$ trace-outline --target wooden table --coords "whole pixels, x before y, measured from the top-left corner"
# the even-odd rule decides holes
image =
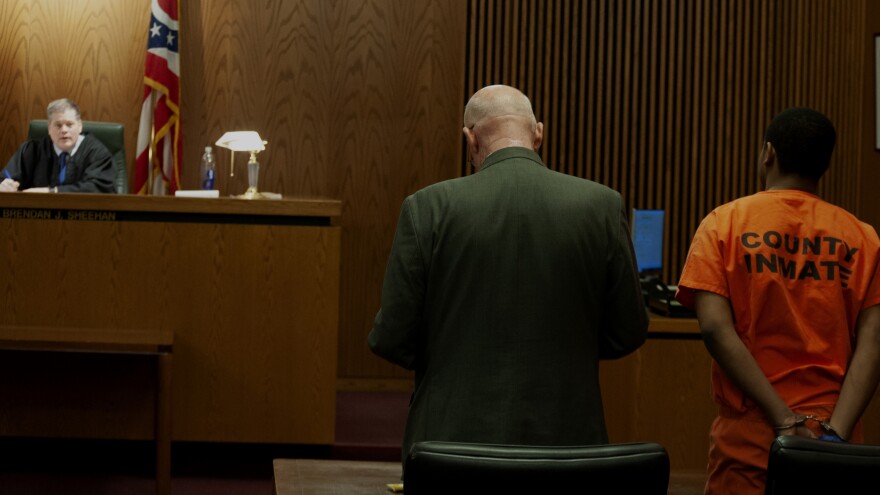
[[[45,352],[108,353],[122,356],[147,354],[156,358],[155,428],[154,432],[156,444],[156,491],[158,495],[170,495],[171,461],[171,435],[172,431],[171,398],[173,383],[173,334],[167,331],[145,330],[53,328],[29,327],[0,327],[0,350],[32,351]],[[24,376],[30,375],[33,370],[26,368],[18,370]]]
[[[343,208],[338,200],[316,198],[287,198],[280,200],[207,199],[103,194],[2,194],[0,206],[0,325],[54,328],[156,330],[174,333],[173,440],[217,442],[333,444],[335,424],[341,226],[335,224]],[[4,405],[0,418],[0,436],[133,439],[153,438],[152,402],[143,397],[152,387],[152,361],[101,356],[73,362],[66,356],[26,356],[4,351],[0,364],[0,385]],[[18,373],[25,365],[39,370],[43,377]],[[44,376],[57,377],[57,385],[46,390]]]
[[[400,483],[401,465],[397,462],[344,461],[332,460],[276,459],[274,465],[275,495],[387,495],[391,493],[386,486],[390,483]],[[670,472],[669,495],[702,495],[706,477],[704,471],[686,470]]]

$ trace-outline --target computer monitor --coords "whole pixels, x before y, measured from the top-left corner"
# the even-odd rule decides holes
[[[640,275],[662,272],[663,264],[664,222],[664,210],[654,209],[633,209],[632,222],[632,235],[638,270]]]

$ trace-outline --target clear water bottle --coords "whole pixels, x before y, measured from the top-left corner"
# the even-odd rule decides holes
[[[200,173],[201,181],[201,188],[204,190],[209,190],[214,189],[215,175],[215,162],[212,151],[212,147],[206,146],[204,150],[204,153],[201,159],[201,169]]]

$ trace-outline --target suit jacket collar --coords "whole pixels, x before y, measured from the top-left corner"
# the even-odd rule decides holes
[[[482,166],[481,171],[495,164],[508,159],[515,158],[522,158],[530,160],[544,167],[546,167],[541,158],[536,152],[527,148],[519,147],[507,147],[496,151],[487,157]]]

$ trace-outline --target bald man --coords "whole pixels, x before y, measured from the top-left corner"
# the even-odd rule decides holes
[[[646,338],[647,322],[623,202],[617,192],[596,183],[548,170],[537,153],[543,138],[543,124],[536,121],[529,99],[515,88],[491,85],[475,93],[466,106],[463,131],[476,174],[435,184],[413,194],[404,200],[385,275],[381,306],[367,341],[375,354],[415,373],[415,387],[405,432],[403,457],[415,441],[434,440],[531,445],[582,445],[608,443],[598,376],[598,360],[620,358],[641,346]]]

